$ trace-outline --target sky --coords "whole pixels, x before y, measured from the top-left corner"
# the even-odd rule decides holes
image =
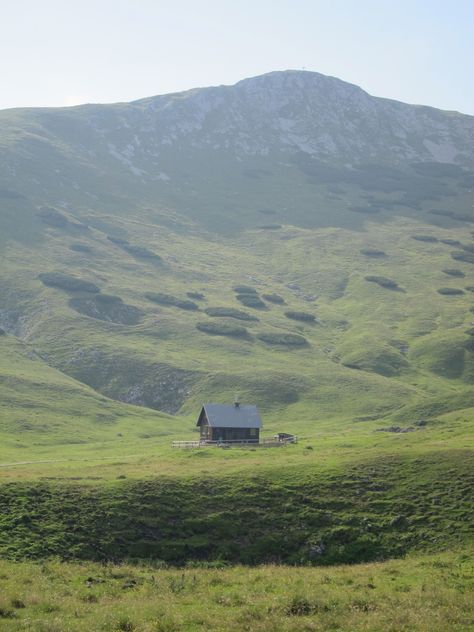
[[[0,0],[0,109],[23,106],[63,106],[89,102],[102,103],[124,101],[201,86],[231,84],[243,78],[276,70],[305,69],[331,75],[358,85],[373,95],[474,114],[474,0],[262,0]]]

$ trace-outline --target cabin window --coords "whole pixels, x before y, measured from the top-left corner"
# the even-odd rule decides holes
[[[257,434],[257,430],[255,428],[251,428],[253,429],[250,429],[250,435],[251,437],[255,437]]]

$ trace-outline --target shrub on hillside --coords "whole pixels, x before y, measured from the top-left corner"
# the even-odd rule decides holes
[[[257,290],[254,288],[250,286],[243,285],[233,286],[233,291],[238,294],[257,294]]]
[[[68,291],[81,291],[93,293],[99,293],[100,291],[99,287],[93,283],[77,277],[59,272],[53,272],[49,273],[42,273],[38,275],[39,279],[43,282],[44,285],[61,289]]]
[[[55,209],[48,207],[42,207],[38,213],[38,217],[45,223],[51,226],[59,228],[63,228],[67,227],[70,222],[67,217]]]
[[[306,312],[300,311],[286,311],[285,316],[290,319],[307,322],[315,322],[316,319],[314,315]]]
[[[213,335],[223,336],[238,337],[245,337],[248,333],[246,328],[237,325],[233,325],[226,323],[204,322],[200,322],[196,324],[196,328],[201,331],[208,334]]]
[[[276,304],[285,304],[283,297],[278,294],[274,293],[270,294],[263,294],[262,297],[267,301]]]
[[[205,295],[203,293],[192,291],[190,291],[186,293],[186,294],[188,298],[196,300],[203,300],[205,299]]]
[[[252,321],[258,321],[259,319],[255,316],[243,311],[234,308],[220,307],[211,307],[204,310],[207,315],[214,317],[228,317],[237,319],[241,320]]]
[[[298,334],[284,333],[263,332],[257,335],[258,339],[268,344],[276,345],[297,346],[304,346],[308,344],[307,340],[302,336]]]
[[[469,252],[465,251],[455,251],[451,253],[451,256],[454,260],[474,264],[474,253]]]
[[[438,242],[438,240],[436,237],[429,235],[411,235],[412,239],[423,242],[432,243]]]
[[[443,295],[460,295],[465,294],[463,290],[459,288],[444,287],[438,289],[437,292]]]
[[[449,269],[443,269],[442,272],[450,276],[462,278],[463,277],[465,277],[465,273],[459,269],[451,268],[447,268]]]
[[[245,306],[257,309],[262,309],[266,307],[265,303],[261,300],[257,294],[237,294],[235,298]]]
[[[373,275],[369,275],[365,277],[366,282],[367,281],[376,283],[380,286],[389,289],[396,290],[400,289],[396,281],[386,277]]]
[[[371,257],[382,257],[387,256],[385,252],[381,250],[373,248],[369,248],[365,249],[361,249],[360,251],[363,255]]]
[[[76,311],[89,317],[108,322],[125,325],[135,325],[139,323],[144,314],[140,309],[134,306],[125,304],[119,296],[103,294],[96,294],[92,296],[72,298],[69,302],[69,306]]]
[[[447,245],[457,246],[461,244],[462,243],[458,240],[449,238],[444,238],[446,239],[440,239],[440,242]]]
[[[70,245],[70,250],[77,252],[85,253],[89,253],[92,252],[92,248],[89,246],[85,244],[79,243],[75,243]]]
[[[277,230],[282,228],[282,225],[280,224],[265,224],[257,227],[258,228],[264,230]]]
[[[474,244],[465,244],[460,247],[465,251],[470,253],[474,253]]]
[[[140,258],[152,260],[155,262],[161,262],[163,257],[151,251],[145,247],[131,244],[127,244],[122,246],[122,248],[135,257]]]
[[[471,286],[466,286],[465,289],[466,290],[470,292],[474,292],[474,285],[469,285]]]
[[[120,246],[127,245],[128,245],[129,242],[125,239],[120,237],[118,237],[111,235],[107,235],[107,240],[111,241],[110,242]]]
[[[0,336],[4,336],[6,335],[6,331],[2,328],[0,328]]]
[[[172,295],[162,293],[146,292],[145,297],[152,302],[167,306],[172,306],[177,307],[181,309],[188,310],[198,310],[199,308],[197,304],[192,301],[178,298]]]

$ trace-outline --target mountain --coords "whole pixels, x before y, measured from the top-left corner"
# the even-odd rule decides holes
[[[274,420],[285,411],[290,426],[295,418],[312,427],[314,420],[392,417],[410,421],[414,414],[435,414],[474,405],[472,335],[473,250],[474,117],[373,97],[358,87],[317,73],[285,70],[241,81],[233,86],[203,88],[121,104],[0,111],[0,252],[2,256],[0,326],[27,348],[48,367],[109,398],[174,414],[192,415],[203,399],[228,400],[236,391],[257,404]],[[16,420],[14,404],[9,415]]]

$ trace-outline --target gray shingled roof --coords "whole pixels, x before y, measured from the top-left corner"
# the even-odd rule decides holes
[[[262,428],[262,422],[256,406],[252,405],[242,405],[237,406],[233,405],[213,404],[204,404],[203,408],[206,414],[210,426],[215,427],[248,428]]]

